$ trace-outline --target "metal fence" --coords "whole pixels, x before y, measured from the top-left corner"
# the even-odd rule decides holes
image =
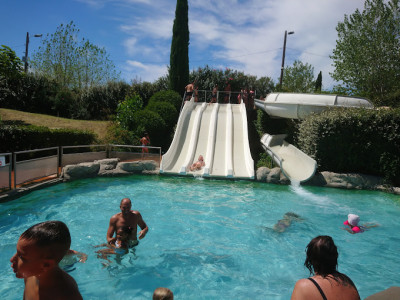
[[[51,177],[59,177],[61,168],[67,165],[76,164],[84,162],[91,162],[108,158],[118,158],[122,161],[149,160],[149,159],[157,161],[160,166],[161,159],[161,147],[121,145],[107,144],[105,145],[90,145],[68,146],[56,147],[14,152],[15,153],[0,153],[0,191],[9,190],[36,180]]]
[[[12,153],[0,153],[0,190],[3,189],[9,189],[11,188],[12,176]]]

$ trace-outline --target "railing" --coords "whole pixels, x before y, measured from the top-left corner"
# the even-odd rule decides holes
[[[15,186],[26,182],[40,178],[46,177],[52,175],[58,175],[59,155],[59,147],[51,147],[53,148],[48,148],[31,150],[15,152],[13,153],[14,173],[14,184]]]
[[[11,189],[12,181],[12,153],[0,153],[0,190],[5,189]]]
[[[215,97],[213,97],[213,92],[208,90],[194,90],[192,96],[188,96],[186,91],[182,99],[181,110],[182,110],[185,101],[190,101],[193,96],[195,102],[217,103],[224,104],[240,104],[243,100],[247,107],[254,107],[254,100],[255,94],[253,94],[241,91],[242,92],[222,91],[217,91]]]
[[[90,145],[68,146],[56,147],[14,152],[15,153],[0,153],[0,191],[9,190],[40,179],[59,176],[61,167],[71,164],[76,164],[84,162],[91,162],[98,160],[109,158],[118,158],[122,161],[129,161],[151,159],[157,161],[160,166],[161,159],[161,147],[142,146],[120,145],[106,144],[108,145]]]

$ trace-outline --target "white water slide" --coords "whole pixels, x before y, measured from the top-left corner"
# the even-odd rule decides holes
[[[302,119],[313,113],[319,113],[331,107],[345,107],[349,108],[356,107],[372,108],[373,106],[367,99],[354,97],[349,97],[333,95],[309,94],[275,93],[271,93],[263,100],[255,99],[255,103],[256,107],[262,109],[269,115],[274,118],[281,118]],[[311,178],[315,173],[317,166],[316,161],[294,146],[283,140],[287,135],[273,135],[265,134],[261,139],[262,146],[280,168],[285,176],[292,181],[302,182]]]
[[[286,136],[285,134],[275,135],[264,134],[261,140],[262,145],[265,151],[272,157],[275,162],[281,169],[283,173],[289,180],[299,182],[307,181],[309,179],[313,176],[317,168],[317,162],[313,159],[297,148],[284,140]]]
[[[255,99],[255,106],[263,110],[272,117],[281,118],[302,119],[312,113],[319,113],[331,107],[348,107],[346,108],[359,107],[372,108],[373,106],[368,100],[364,98],[341,96],[336,95],[314,94],[286,93],[272,93],[267,95],[266,99],[264,100]]]
[[[248,137],[246,108],[244,104],[195,103],[193,98],[186,102],[181,112],[173,140],[169,149],[163,156],[160,167],[160,173],[182,175],[200,175],[206,177],[210,177],[250,179],[254,179],[254,163],[250,153]],[[190,172],[189,167],[198,160],[199,155],[203,155],[205,163],[204,167],[198,171]]]

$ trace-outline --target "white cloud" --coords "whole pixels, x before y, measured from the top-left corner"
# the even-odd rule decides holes
[[[124,66],[123,75],[129,75],[129,78],[134,79],[138,79],[144,81],[152,82],[156,80],[160,77],[165,75],[167,72],[167,66],[165,66],[154,64],[145,64],[141,62],[132,60],[128,60]]]

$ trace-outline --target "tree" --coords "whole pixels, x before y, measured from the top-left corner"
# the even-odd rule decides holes
[[[315,92],[321,92],[322,88],[322,71],[320,71],[317,78],[315,82]]]
[[[314,75],[314,67],[307,63],[303,64],[301,61],[295,60],[292,67],[286,67],[284,70],[284,75],[282,83],[282,90],[284,91],[291,92],[310,93],[314,91],[315,82],[313,81]]]
[[[111,61],[105,49],[92,44],[88,40],[82,39],[78,39],[79,30],[72,21],[66,25],[61,24],[53,34],[48,35],[42,40],[42,44],[34,54],[31,65],[35,74],[41,74],[54,79],[64,88],[88,88],[92,86],[103,84],[118,77],[115,71],[115,66]]]
[[[188,53],[189,39],[188,16],[188,0],[177,0],[174,23],[173,26],[173,33],[171,46],[169,76],[170,84],[170,89],[175,91],[182,95],[189,80],[189,58]]]
[[[376,104],[384,104],[385,95],[400,90],[400,15],[399,0],[365,0],[364,9],[361,13],[358,9],[350,16],[345,15],[343,22],[339,22],[336,28],[338,35],[336,46],[331,56],[335,70],[331,75],[333,79],[342,82],[344,88],[351,94],[369,97]]]
[[[23,77],[23,69],[22,62],[13,50],[9,46],[2,45],[0,49],[0,107],[9,107],[17,100],[17,96],[20,92],[21,88],[21,81]]]

